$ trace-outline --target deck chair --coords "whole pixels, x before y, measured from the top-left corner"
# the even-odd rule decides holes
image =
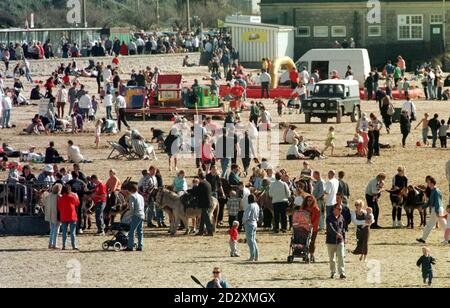
[[[117,159],[126,158],[128,159],[133,158],[133,154],[129,152],[119,144],[115,142],[107,142],[111,145],[112,149],[112,150],[110,154],[107,159]],[[114,157],[113,155],[116,151],[117,153]]]
[[[157,160],[156,154],[154,149],[152,146],[146,145],[143,141],[135,139],[131,141],[133,151],[139,160],[140,159],[152,159]]]

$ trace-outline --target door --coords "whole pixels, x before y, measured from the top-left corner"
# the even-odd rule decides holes
[[[312,61],[311,68],[311,72],[313,72],[316,70],[318,70],[319,74],[321,80],[325,80],[329,79],[329,61]]]
[[[434,53],[439,53],[443,52],[443,34],[444,36],[443,29],[443,25],[441,24],[434,24],[430,25],[430,43],[431,51]]]

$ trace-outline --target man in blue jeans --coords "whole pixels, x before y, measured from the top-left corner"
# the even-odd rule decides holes
[[[221,166],[222,170],[221,177],[224,178],[226,177],[231,160],[231,159],[234,155],[234,138],[232,137],[228,137],[228,132],[226,128],[225,127],[222,131],[222,136],[219,137],[216,143],[216,157],[221,160]]]
[[[127,247],[126,251],[133,251],[134,245],[134,241],[135,233],[137,233],[138,240],[138,244],[137,251],[142,251],[143,247],[143,224],[145,216],[145,204],[144,199],[138,192],[138,186],[135,184],[131,184],[128,190],[131,194],[129,200],[129,204],[130,212],[132,213],[132,217],[129,235],[128,247]]]
[[[104,211],[106,206],[107,192],[106,185],[99,181],[97,176],[93,175],[91,178],[91,182],[95,185],[95,187],[92,193],[92,200],[95,205],[95,213],[97,229],[97,235],[101,236],[105,235]]]

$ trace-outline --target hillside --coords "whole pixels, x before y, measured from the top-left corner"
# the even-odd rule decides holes
[[[139,29],[151,29],[157,28],[157,0],[87,0],[87,14],[88,26],[96,27],[109,26],[133,26]],[[68,10],[66,6],[67,0],[1,0],[0,5],[0,28],[5,28],[13,26],[23,27],[27,16],[35,13],[35,27],[67,27],[66,16]],[[194,25],[201,22],[208,27],[216,27],[218,19],[224,20],[225,16],[238,12],[244,14],[248,12],[247,0],[190,0],[191,14]],[[179,27],[184,27],[186,23],[186,0],[159,0],[159,26],[165,28],[174,26]]]

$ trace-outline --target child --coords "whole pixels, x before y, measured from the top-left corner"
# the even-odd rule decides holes
[[[232,190],[230,193],[230,197],[227,203],[228,212],[229,216],[229,223],[230,229],[233,225],[233,221],[237,220],[240,207],[241,200],[242,199],[238,197],[236,190]]]
[[[367,227],[371,226],[374,222],[373,208],[367,207],[366,212],[365,221],[365,225],[363,226]]]
[[[446,209],[447,215],[447,224],[445,232],[445,242],[446,240],[449,245],[450,243],[450,205],[448,205]]]
[[[364,157],[366,156],[366,153],[364,145],[364,139],[362,135],[362,130],[357,130],[359,131],[355,134],[354,141],[357,145],[357,156]]]
[[[334,127],[330,127],[329,130],[325,144],[325,149],[322,151],[321,155],[323,156],[326,150],[327,151],[331,146],[331,156],[334,156],[335,142],[335,131]]]
[[[95,111],[92,106],[91,108],[89,108],[88,114],[88,118],[89,122],[94,122],[95,120]]]
[[[441,125],[438,131],[438,133],[442,149],[443,148],[447,148],[447,132],[449,127],[450,126],[446,124],[445,120],[441,120]]]
[[[230,251],[231,249],[230,256],[233,257],[240,257],[238,253],[237,247],[238,239],[238,234],[239,222],[237,221],[233,221],[232,226],[229,230],[228,233],[230,237],[229,243],[230,245]]]
[[[431,256],[430,255],[430,251],[428,247],[424,247],[422,248],[423,254],[417,262],[417,266],[422,268],[422,275],[424,284],[427,283],[427,279],[428,281],[428,285],[431,286],[433,277],[433,273],[432,266],[436,264],[436,260]]]
[[[403,87],[404,93],[404,97],[409,97],[409,93],[410,83],[408,79],[406,78],[405,77]]]
[[[274,104],[278,105],[277,106],[278,115],[281,117],[283,114],[283,107],[287,106],[286,105],[283,101],[282,99],[278,98],[276,100],[275,98]]]
[[[96,123],[95,128],[95,139],[96,149],[100,148],[99,147],[101,131],[102,126],[103,122],[100,118]]]

